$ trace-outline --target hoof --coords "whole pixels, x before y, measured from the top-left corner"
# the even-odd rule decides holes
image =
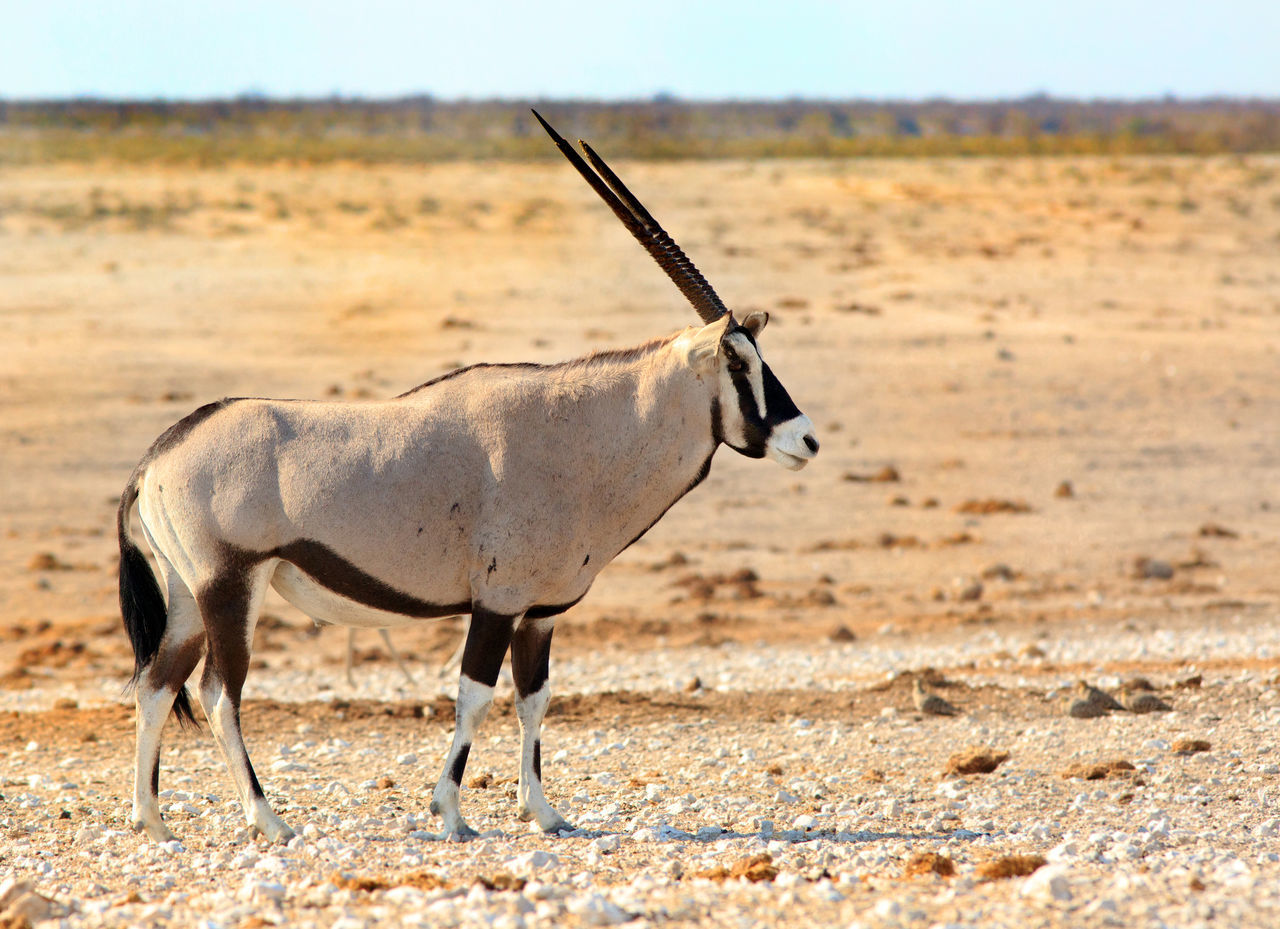
[[[284,844],[296,837],[296,832],[282,822],[266,824],[266,829],[253,824],[249,828],[250,836],[259,836],[274,844]]]
[[[133,821],[131,827],[135,833],[146,833],[153,842],[160,843],[176,841],[177,837],[169,828],[162,823],[150,825],[142,821]]]
[[[562,832],[572,832],[576,831],[576,827],[562,818],[558,818],[555,822],[546,826],[539,827],[543,833],[553,836],[557,836]]]
[[[478,838],[480,833],[468,825],[464,823],[459,827],[448,831],[449,838],[456,838],[460,840],[464,840]]]
[[[269,840],[274,843],[281,844],[287,843],[296,837],[297,833],[287,825],[281,824],[281,828],[272,835],[268,836]]]

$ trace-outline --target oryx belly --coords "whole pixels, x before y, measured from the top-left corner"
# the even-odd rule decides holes
[[[271,584],[283,598],[317,622],[353,627],[370,628],[384,628],[400,626],[413,621],[418,617],[382,610],[359,602],[332,591],[294,565],[287,562],[281,562],[272,576]]]

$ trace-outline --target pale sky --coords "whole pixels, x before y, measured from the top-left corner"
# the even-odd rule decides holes
[[[901,99],[934,96],[968,99],[1020,96],[1036,92],[1080,98],[1231,95],[1280,96],[1280,2],[1276,0],[1165,0],[1161,2],[938,0],[855,2],[716,0],[598,0],[590,4],[543,0],[245,2],[241,0],[0,0],[0,98],[15,99],[89,95],[128,98],[205,98],[259,92],[274,96],[390,96],[425,92],[440,98],[644,98],[663,91],[688,99],[776,99],[790,97]]]

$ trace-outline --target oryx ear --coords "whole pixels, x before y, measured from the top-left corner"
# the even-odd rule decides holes
[[[687,359],[690,366],[696,373],[705,373],[714,369],[721,341],[732,324],[732,315],[728,313],[692,333],[687,347]]]
[[[749,331],[753,338],[757,337],[765,327],[769,319],[769,314],[764,311],[758,311],[750,314],[743,320],[742,326]]]

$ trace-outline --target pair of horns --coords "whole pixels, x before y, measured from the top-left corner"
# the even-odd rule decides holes
[[[667,274],[692,305],[704,323],[710,323],[729,312],[712,287],[680,248],[586,141],[578,141],[591,164],[588,166],[567,141],[558,134],[536,110],[531,111],[563,154]]]

